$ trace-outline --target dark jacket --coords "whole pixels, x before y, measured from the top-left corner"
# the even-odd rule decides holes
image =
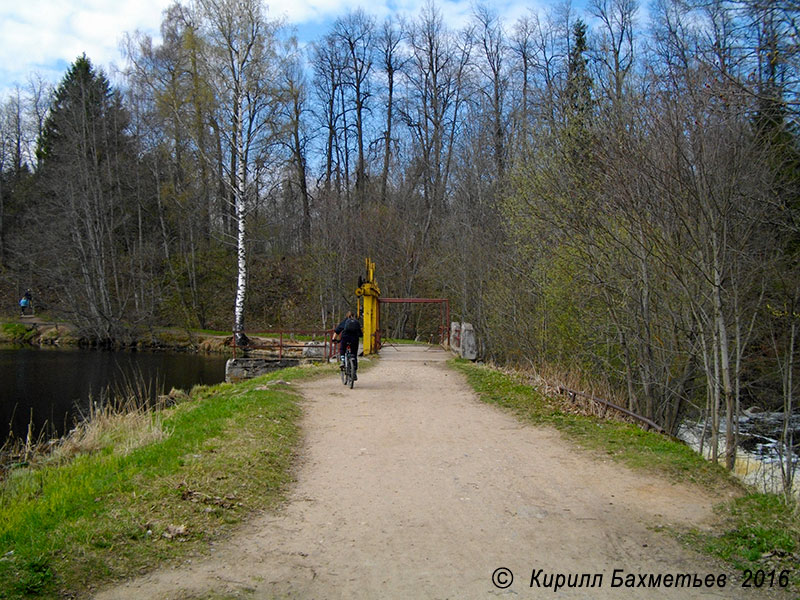
[[[360,322],[354,318],[346,318],[335,328],[334,332],[340,335],[341,340],[345,341],[357,342],[359,338],[363,337],[363,331]]]

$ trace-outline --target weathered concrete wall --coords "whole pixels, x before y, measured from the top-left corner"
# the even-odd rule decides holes
[[[461,341],[460,356],[465,359],[472,360],[477,360],[477,342],[473,326],[468,323],[461,323]]]
[[[324,360],[326,353],[326,342],[308,342],[301,349],[295,345],[290,347],[285,346],[283,350],[283,358],[278,358],[280,349],[278,343],[271,347],[260,347],[250,351],[249,356],[242,357],[228,360],[226,364],[226,382],[236,382],[263,375],[278,369],[296,365]]]
[[[451,350],[463,358],[470,360],[477,360],[477,342],[473,326],[468,323],[451,322]]]
[[[259,376],[266,374],[281,368],[298,365],[301,360],[294,358],[295,359],[255,358],[246,357],[229,359],[226,364],[225,376],[227,382],[233,383]]]

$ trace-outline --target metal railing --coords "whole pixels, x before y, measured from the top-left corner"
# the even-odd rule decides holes
[[[674,437],[661,426],[649,419],[604,399],[570,389],[560,385],[557,390],[560,394],[568,396],[572,402],[576,402],[576,398],[581,398],[597,404],[601,407],[601,418],[604,418],[608,408],[621,413],[637,422],[647,430],[653,430],[661,434]]]
[[[237,358],[237,348],[244,352],[250,350],[262,350],[277,351],[278,359],[283,359],[285,350],[301,350],[311,347],[322,347],[323,351],[322,359],[326,361],[333,355],[335,343],[332,339],[333,329],[273,329],[257,332],[248,332],[234,330],[232,346],[233,352],[233,358]],[[245,346],[237,346],[237,340],[238,334],[244,334],[252,343]],[[312,340],[306,341],[296,340],[294,336],[310,336]],[[268,339],[269,343],[264,343],[263,338]]]

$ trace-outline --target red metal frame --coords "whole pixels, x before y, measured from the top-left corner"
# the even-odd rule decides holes
[[[442,305],[441,312],[442,321],[440,325],[440,344],[444,345],[445,335],[447,342],[447,347],[450,347],[450,317],[449,300],[446,298],[378,298],[379,308],[382,303],[391,304],[438,304]],[[380,326],[376,332],[377,340],[377,347],[379,350],[381,346],[380,333]],[[380,323],[380,313],[379,315],[379,325]]]

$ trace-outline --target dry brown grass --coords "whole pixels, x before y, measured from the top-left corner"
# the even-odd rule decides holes
[[[114,448],[114,452],[124,456],[133,450],[147,444],[162,440],[169,436],[169,432],[164,428],[161,415],[144,407],[140,407],[120,413],[109,405],[92,411],[91,417],[79,424],[67,434],[48,456],[48,461],[59,463],[69,460],[76,455],[97,452],[109,447]]]
[[[549,400],[551,404],[566,413],[600,417],[624,421],[630,420],[618,413],[609,412],[600,405],[593,402],[581,400],[571,402],[561,391],[562,388],[576,391],[591,396],[603,399],[619,406],[626,407],[628,402],[625,396],[606,382],[575,369],[567,369],[559,365],[544,364],[512,368],[492,367],[508,375],[521,379]]]
[[[546,364],[524,370],[532,384],[536,384],[541,391],[547,391],[549,395],[557,395],[560,387],[566,388],[584,393],[589,395],[603,398],[609,401],[622,406],[627,404],[627,399],[619,395],[619,391],[612,388],[608,383],[598,379],[596,375],[588,375],[576,369],[566,369],[562,366]]]
[[[0,480],[15,466],[55,465],[62,464],[81,454],[90,454],[112,447],[115,454],[123,456],[142,446],[166,439],[171,433],[164,425],[164,409],[189,397],[182,391],[173,389],[168,395],[158,396],[154,403],[147,400],[151,395],[148,387],[129,383],[125,391],[111,397],[107,390],[98,401],[90,401],[89,410],[69,433],[57,439],[47,439],[42,435],[34,436],[30,424],[25,438],[9,438],[0,451]]]

